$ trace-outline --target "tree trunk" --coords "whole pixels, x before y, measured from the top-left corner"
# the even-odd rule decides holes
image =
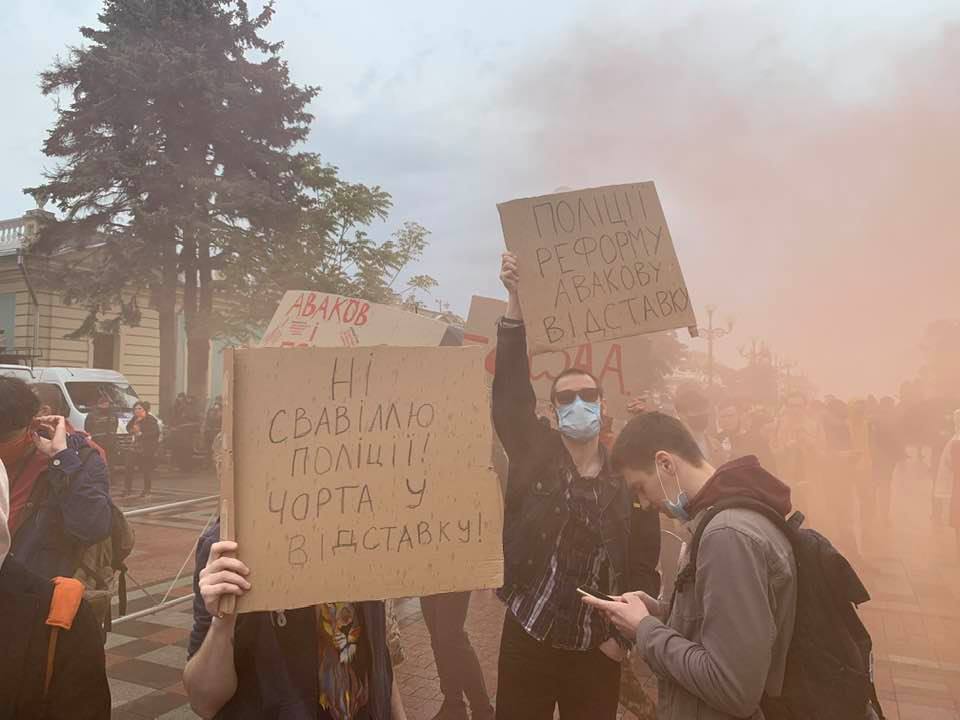
[[[187,318],[188,348],[188,394],[196,398],[200,407],[206,407],[207,403],[210,345],[210,296],[209,242],[199,237],[189,244],[189,262],[183,265],[190,270],[186,274],[185,297],[185,305],[189,314]]]
[[[172,412],[176,377],[176,368],[178,337],[176,318],[176,301],[177,279],[176,253],[172,233],[162,240],[161,263],[162,283],[156,294],[156,304],[159,316],[159,348],[160,359],[159,380],[160,416],[169,418]]]

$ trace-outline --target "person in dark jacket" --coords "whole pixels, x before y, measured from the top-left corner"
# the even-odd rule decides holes
[[[617,712],[622,660],[628,643],[602,616],[580,603],[578,588],[610,594],[623,592],[634,585],[658,593],[659,520],[655,512],[636,510],[622,477],[613,472],[599,437],[603,419],[602,389],[594,377],[583,370],[567,370],[556,379],[550,396],[559,431],[537,420],[536,399],[530,379],[524,324],[518,296],[519,279],[515,255],[504,254],[500,277],[509,294],[509,306],[499,326],[493,396],[493,422],[509,459],[504,522],[505,583],[499,594],[507,607],[500,650],[496,715],[501,720],[549,720],[558,706],[565,719],[613,720]]]
[[[251,586],[248,569],[236,556],[238,548],[235,542],[219,541],[219,520],[199,539],[194,580],[194,625],[188,645],[188,661],[184,671],[184,685],[194,711],[202,717],[229,720],[405,720],[399,694],[395,689],[386,633],[384,602],[330,603],[286,611],[217,615],[221,597],[228,595],[242,596]]]
[[[113,408],[109,396],[101,395],[95,408],[86,416],[83,429],[106,453],[109,461],[116,462],[117,433],[119,428],[119,420],[116,412]]]
[[[110,693],[105,671],[105,658],[99,627],[89,606],[81,599],[75,614],[68,612],[57,615],[50,610],[55,586],[30,572],[10,554],[11,540],[8,528],[9,504],[8,476],[4,467],[0,462],[0,634],[3,650],[0,654],[0,720],[29,720],[36,717],[51,720],[105,720],[110,717]],[[47,667],[52,633],[56,633],[52,668]],[[48,689],[44,691],[48,670],[52,670]]]
[[[0,459],[6,467],[10,480],[10,505],[9,528],[13,541],[13,552],[21,564],[44,580],[59,576],[74,576],[80,549],[98,542],[109,536],[111,529],[111,512],[107,471],[101,457],[90,447],[82,433],[68,433],[65,418],[58,416],[35,417],[41,402],[27,384],[16,378],[0,377]]]
[[[130,494],[132,488],[133,476],[135,469],[140,469],[144,477],[144,488],[140,496],[147,497],[151,492],[153,472],[156,466],[160,443],[160,430],[158,420],[150,413],[151,407],[147,401],[137,403],[134,407],[134,416],[127,426],[127,432],[133,436],[134,442],[126,462],[126,467],[124,495]]]

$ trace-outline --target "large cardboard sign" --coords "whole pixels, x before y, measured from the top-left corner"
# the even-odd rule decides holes
[[[521,279],[520,299],[527,325],[528,346],[533,354],[567,349],[588,343],[613,340],[663,330],[696,326],[694,311],[653,181],[590,189],[511,201],[498,205],[507,249],[517,254]]]
[[[609,415],[619,421],[627,421],[631,416],[627,410],[628,402],[650,390],[631,382],[631,368],[637,368],[648,359],[643,336],[638,336],[615,341],[588,343],[559,351],[530,356],[530,376],[538,402],[538,410],[549,418],[552,414],[548,407],[550,403],[550,389],[554,379],[563,371],[572,367],[584,369],[595,375],[602,385]],[[473,296],[464,334],[465,343],[483,345],[488,349],[484,365],[490,384],[495,370],[496,322],[506,311],[507,303],[501,300],[479,296]]]
[[[379,599],[498,587],[502,584],[502,503],[497,477],[489,467],[492,436],[483,370],[484,348],[377,348],[288,350],[269,348],[230,350],[226,359],[229,418],[225,418],[226,462],[222,485],[225,512],[223,537],[238,541],[238,555],[250,568],[252,589],[236,604],[239,612],[298,608],[321,602]]]
[[[413,346],[438,346],[447,327],[445,323],[395,307],[372,303],[359,299],[308,291],[292,290],[286,292],[261,341],[260,347],[363,347],[376,345]]]

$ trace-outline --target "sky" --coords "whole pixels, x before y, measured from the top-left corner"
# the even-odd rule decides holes
[[[503,245],[496,203],[556,190],[654,179],[698,314],[710,303],[719,306],[718,319],[733,318],[733,333],[721,341],[720,359],[739,365],[738,348],[757,336],[809,374],[822,390],[844,396],[892,392],[920,366],[919,341],[927,322],[960,315],[958,211],[953,189],[960,186],[960,83],[960,3],[945,1],[814,0],[807,2],[633,2],[554,0],[548,3],[438,1],[325,3],[309,0],[279,0],[268,38],[282,41],[294,81],[323,88],[311,109],[317,118],[307,148],[319,152],[349,180],[380,185],[394,196],[394,213],[371,232],[382,239],[405,220],[416,220],[432,231],[431,244],[414,272],[432,274],[440,283],[433,295],[465,317],[472,294],[502,296],[496,274]],[[7,0],[0,40],[8,61],[0,65],[5,110],[1,114],[0,217],[14,217],[33,206],[21,188],[38,182],[45,165],[40,144],[54,120],[54,101],[39,94],[38,75],[61,52],[80,41],[77,26],[96,23],[96,0]]]

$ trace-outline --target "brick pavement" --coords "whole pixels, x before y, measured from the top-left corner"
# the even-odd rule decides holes
[[[960,720],[960,563],[951,530],[932,526],[929,519],[929,481],[913,478],[909,471],[899,474],[895,490],[893,526],[861,543],[861,559],[855,563],[874,599],[860,610],[875,641],[877,682],[885,711],[891,720]],[[114,694],[114,718],[163,718],[167,720],[195,717],[188,708],[180,680],[191,617],[188,604],[145,619],[118,625],[109,639],[107,654],[108,672]],[[440,706],[441,699],[429,638],[416,600],[403,602],[399,608],[406,660],[396,673],[410,720],[429,720]],[[466,625],[479,655],[491,695],[497,690],[496,661],[503,611],[491,592],[475,593]],[[164,528],[153,525],[137,529],[144,550],[133,570],[147,575],[144,564],[163,564],[168,578],[176,572],[196,534],[178,527],[175,534],[152,535]],[[150,604],[150,598],[136,595],[130,611]],[[146,588],[155,596],[166,591],[165,583]],[[187,577],[173,594],[189,592]]]

